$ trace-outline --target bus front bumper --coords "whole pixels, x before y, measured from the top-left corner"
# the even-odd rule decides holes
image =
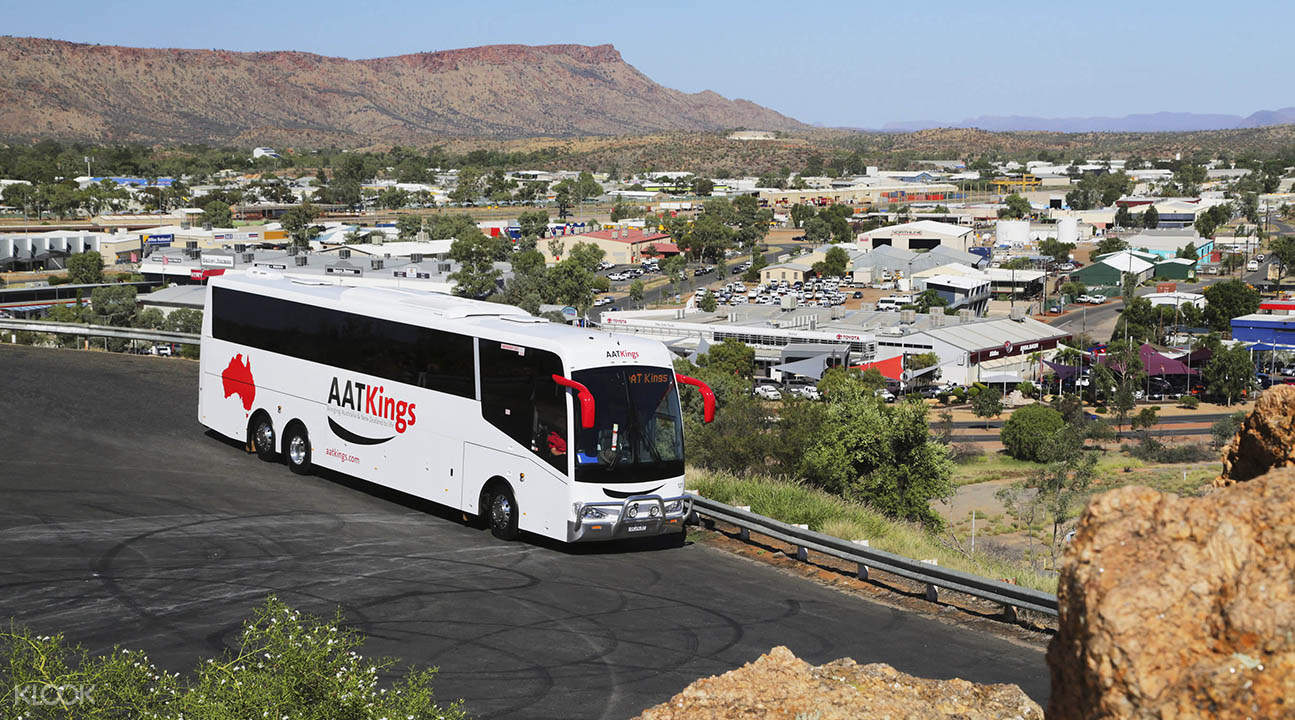
[[[685,495],[666,499],[656,495],[631,496],[622,503],[585,503],[575,505],[575,519],[568,521],[568,542],[596,541],[669,534],[683,532],[686,518],[691,510],[691,496]]]

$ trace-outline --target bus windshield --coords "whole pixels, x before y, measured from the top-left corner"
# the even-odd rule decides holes
[[[581,482],[622,483],[649,481],[680,476],[683,472],[683,446],[681,414],[672,370],[668,368],[640,366],[618,366],[575,371],[572,378],[588,387],[595,400],[596,407],[594,428],[582,428],[576,423],[576,480]]]

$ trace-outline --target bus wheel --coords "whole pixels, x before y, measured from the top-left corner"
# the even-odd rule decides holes
[[[274,428],[269,416],[262,412],[253,418],[251,425],[251,442],[254,450],[262,460],[272,461],[277,457]]]
[[[501,540],[510,541],[515,539],[518,535],[518,515],[516,503],[512,494],[508,489],[499,489],[490,496],[489,515],[489,523],[492,534]]]
[[[298,474],[308,474],[311,469],[311,449],[307,432],[299,422],[291,423],[285,433],[284,452],[288,466],[294,472]]]

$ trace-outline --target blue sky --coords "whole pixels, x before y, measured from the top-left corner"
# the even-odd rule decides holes
[[[0,0],[0,32],[104,44],[244,50],[300,50],[355,59],[499,43],[613,43],[629,63],[663,85],[687,91],[710,89],[729,97],[747,98],[804,121],[837,126],[872,127],[899,120],[955,121],[979,115],[1089,116],[1166,110],[1238,114],[1295,105],[1294,60],[1286,34],[1295,24],[1295,2],[1111,2],[1104,0],[1012,2],[799,2],[593,2],[489,1],[442,3],[393,0],[315,0],[308,3],[232,0],[212,3]]]

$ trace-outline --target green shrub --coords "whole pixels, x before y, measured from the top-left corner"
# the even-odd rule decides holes
[[[1121,449],[1128,454],[1141,460],[1158,463],[1190,463],[1217,460],[1216,455],[1208,448],[1203,445],[1191,445],[1167,446],[1154,438],[1148,437],[1136,445],[1125,444]]]
[[[1005,423],[1000,434],[1001,440],[1008,454],[1016,459],[1039,462],[1043,462],[1048,459],[1055,435],[1066,425],[1061,413],[1047,405],[1033,404],[1015,410]]]
[[[1095,413],[1100,414],[1106,414],[1108,411],[1105,406],[1097,406],[1094,410]]]
[[[1179,406],[1186,409],[1197,409],[1200,402],[1197,397],[1190,395],[1184,395],[1179,400]]]
[[[328,622],[304,615],[271,596],[244,625],[237,647],[220,658],[202,661],[188,677],[157,668],[144,652],[116,648],[105,655],[93,656],[80,646],[66,644],[63,636],[38,636],[18,627],[0,633],[0,674],[5,678],[0,690],[0,706],[19,709],[23,717],[145,718],[150,717],[230,720],[267,717],[320,718],[383,718],[456,719],[466,717],[457,703],[443,709],[434,702],[431,683],[435,670],[413,670],[386,688],[379,687],[379,677],[395,668],[395,660],[367,658],[356,651],[363,645],[363,636],[342,626],[340,614]],[[69,707],[36,705],[43,688],[74,688],[63,693],[82,701]]]

